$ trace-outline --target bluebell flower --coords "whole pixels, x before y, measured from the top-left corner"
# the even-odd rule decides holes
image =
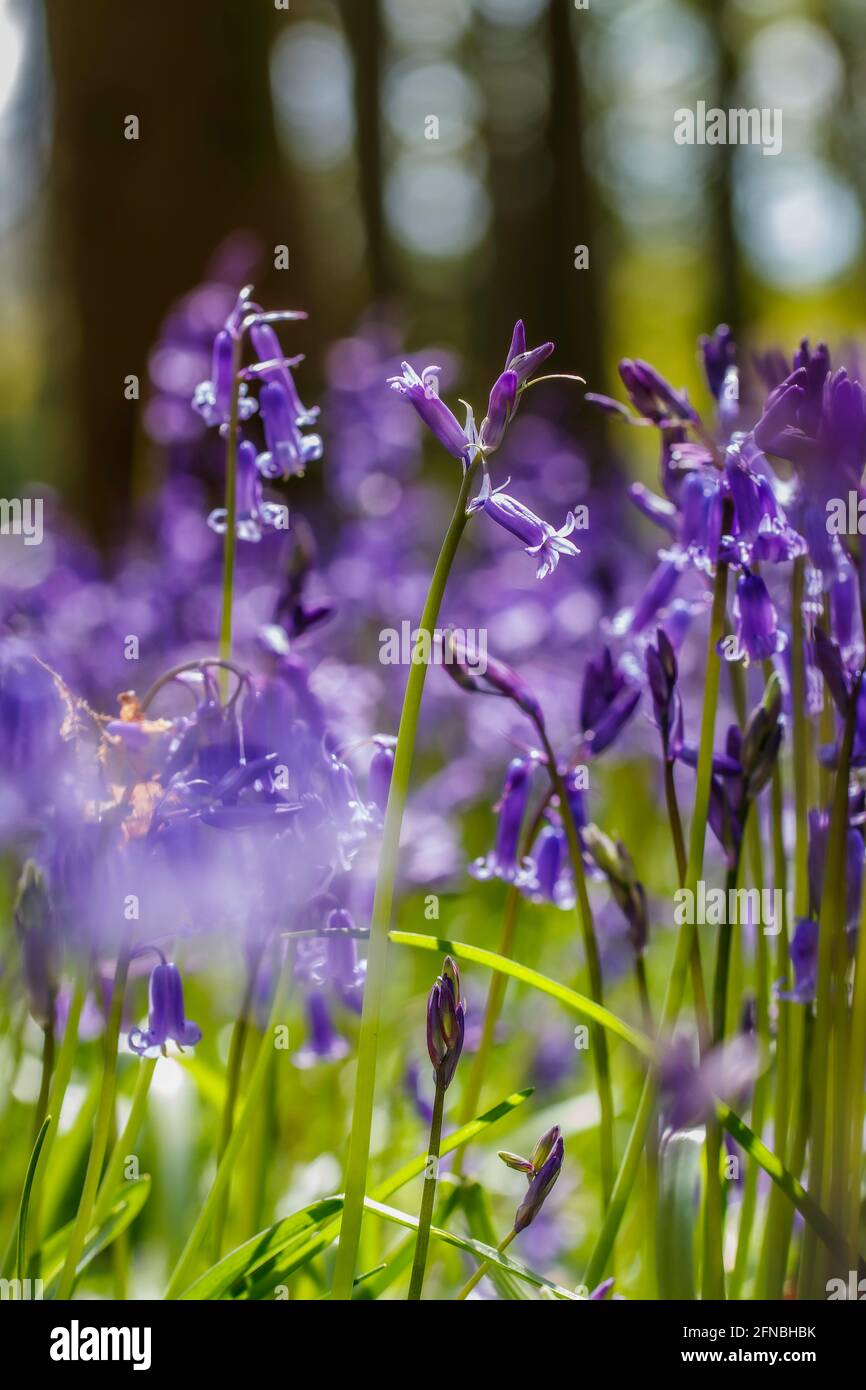
[[[760,1052],[754,1036],[741,1033],[712,1049],[700,1062],[696,1062],[692,1042],[681,1036],[675,1038],[662,1055],[659,1067],[659,1081],[662,1113],[666,1127],[675,1131],[704,1125],[715,1115],[717,1099],[737,1107],[746,1099],[761,1071]]]
[[[531,868],[525,860],[517,862],[521,830],[530,790],[532,762],[516,757],[509,765],[499,805],[499,817],[493,849],[485,856],[474,861],[469,870],[479,880],[497,877],[507,882],[523,883]]]
[[[558,530],[543,520],[522,503],[505,492],[510,479],[496,489],[491,487],[489,475],[485,473],[480,491],[467,507],[469,515],[481,509],[494,521],[519,539],[524,545],[526,553],[538,560],[536,578],[542,579],[555,570],[562,555],[576,556],[581,552],[568,538],[575,528],[574,513],[568,512],[564,525]]]
[[[794,971],[794,984],[790,990],[777,989],[778,998],[798,1003],[811,1003],[815,998],[817,987],[818,968],[819,926],[815,918],[804,918],[797,922],[789,947],[789,954]]]
[[[264,478],[272,480],[304,475],[308,463],[318,460],[322,454],[322,440],[317,434],[303,435],[297,425],[288,392],[280,381],[267,381],[260,387],[259,404],[267,448],[257,459],[257,467]]]
[[[288,526],[288,510],[285,505],[265,502],[259,473],[257,467],[257,454],[254,444],[244,439],[238,446],[237,453],[236,534],[241,541],[256,542],[261,540],[266,530],[286,530]],[[208,525],[219,534],[225,534],[227,513],[224,507],[212,511],[208,518]]]
[[[167,1041],[174,1041],[180,1049],[195,1046],[202,1038],[201,1028],[185,1018],[182,978],[177,967],[163,958],[151,974],[149,988],[149,1026],[145,1031],[135,1027],[129,1034],[128,1041],[130,1049],[140,1055],[152,1057],[165,1052]]]
[[[441,974],[437,979],[428,996],[426,1034],[428,1053],[433,1066],[435,1083],[438,1089],[445,1091],[452,1081],[463,1047],[465,1031],[465,1001],[461,993],[459,970],[451,957],[446,957]]]
[[[501,443],[516,402],[518,386],[518,377],[514,371],[507,370],[500,375],[491,390],[487,411],[479,431],[479,443],[485,454],[492,453]]]
[[[523,890],[534,902],[549,902],[564,910],[573,907],[575,902],[574,891],[567,868],[567,842],[564,830],[560,826],[548,823],[541,830],[527,858],[527,875]]]
[[[736,589],[735,612],[737,623],[737,639],[749,662],[761,662],[770,660],[780,649],[786,640],[778,622],[778,616],[765,582],[760,575],[747,571],[738,578]]]
[[[665,761],[675,761],[683,746],[683,718],[682,701],[678,684],[678,665],[674,648],[664,628],[660,627],[657,631],[656,645],[648,644],[645,654],[645,662],[656,722],[661,738]]]
[[[580,722],[587,751],[596,756],[612,744],[634,713],[640,698],[640,686],[620,667],[614,664],[610,647],[605,647],[600,655],[590,659],[586,664],[580,702]]]
[[[529,1185],[525,1196],[519,1206],[514,1221],[514,1229],[517,1234],[526,1229],[537,1216],[559,1177],[564,1157],[564,1143],[559,1126],[554,1126],[539,1138],[530,1159],[531,1173],[527,1172]]]
[[[548,341],[532,349],[527,349],[526,342],[525,328],[522,320],[518,320],[515,325],[506,359],[505,370],[516,374],[518,388],[522,388],[539,365],[551,355],[554,349],[554,344]]]
[[[222,328],[214,338],[211,378],[196,386],[192,401],[192,406],[208,427],[223,427],[229,424],[232,393],[234,385],[235,340],[228,328]],[[249,395],[246,383],[240,382],[238,389],[238,422],[247,421],[257,410],[256,400]]]
[[[23,976],[31,1016],[44,1028],[52,1018],[59,987],[62,958],[62,944],[45,877],[34,861],[28,860],[24,865],[18,884],[13,913],[14,923],[21,953]]]
[[[390,387],[408,399],[425,424],[448,452],[465,463],[477,443],[471,411],[467,409],[467,427],[462,429],[453,413],[439,397],[437,386],[439,366],[426,367],[420,376],[408,362],[404,362],[402,376],[389,378]]]
[[[305,1045],[294,1055],[294,1062],[302,1070],[321,1063],[339,1061],[348,1054],[349,1043],[334,1027],[329,1003],[323,991],[313,989],[309,992],[305,1001],[308,1029]]]

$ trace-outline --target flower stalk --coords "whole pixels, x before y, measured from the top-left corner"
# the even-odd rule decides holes
[[[357,1068],[345,1184],[345,1199],[333,1287],[333,1298],[351,1300],[363,1214],[375,1088],[376,1067],[385,978],[388,937],[392,916],[400,834],[407,795],[427,666],[420,662],[410,667],[402,708],[385,819],[373,907],[362,1018],[358,1046]],[[467,510],[477,459],[465,469],[455,507],[433,574],[418,629],[432,638],[451,568],[468,519]]]

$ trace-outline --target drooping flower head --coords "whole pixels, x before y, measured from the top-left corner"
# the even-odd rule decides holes
[[[151,974],[149,989],[149,1023],[146,1031],[134,1027],[128,1035],[129,1048],[140,1055],[153,1056],[165,1051],[168,1041],[174,1041],[179,1048],[195,1046],[202,1038],[201,1029],[185,1017],[182,979],[178,967],[162,958]]]
[[[491,486],[489,474],[485,473],[480,491],[467,507],[469,515],[481,509],[494,521],[521,541],[527,554],[537,559],[536,578],[542,579],[555,570],[562,555],[575,556],[581,553],[578,548],[569,538],[576,525],[574,513],[568,512],[564,525],[557,530],[516,499],[506,492],[510,479],[495,489]]]

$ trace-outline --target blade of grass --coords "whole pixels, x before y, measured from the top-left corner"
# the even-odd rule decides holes
[[[25,1278],[27,1270],[26,1244],[27,1240],[27,1225],[31,1195],[35,1176],[46,1137],[52,1122],[52,1115],[46,1115],[42,1123],[34,1144],[26,1172],[19,1209],[17,1229],[17,1253],[16,1276],[20,1281]]]

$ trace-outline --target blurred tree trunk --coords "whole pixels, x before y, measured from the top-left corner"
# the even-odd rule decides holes
[[[269,40],[290,17],[266,4],[239,5],[236,0],[91,0],[45,0],[54,89],[53,217],[61,286],[74,331],[75,403],[80,417],[71,425],[81,444],[83,486],[78,490],[97,538],[105,545],[116,544],[128,522],[137,408],[124,398],[124,376],[138,374],[144,392],[148,351],[171,300],[197,283],[214,249],[229,232],[245,226],[260,234],[270,267],[275,244],[293,244],[300,234],[277,146],[272,118],[268,66]],[[139,139],[125,139],[124,122],[129,115],[139,118]],[[292,297],[301,298],[292,254]]]
[[[712,238],[711,317],[708,329],[722,322],[726,323],[739,335],[743,327],[743,294],[738,240],[736,235],[734,209],[734,163],[737,146],[730,144],[716,147],[717,162],[713,180],[710,185]],[[716,103],[725,112],[738,106],[736,57],[730,33],[728,6],[718,0],[700,0],[700,8],[713,35],[718,56],[719,76]]]
[[[545,215],[555,254],[544,259],[549,271],[542,285],[547,324],[544,332],[562,346],[563,371],[573,370],[585,377],[590,390],[603,390],[604,354],[602,336],[601,290],[607,279],[595,186],[587,164],[584,130],[585,120],[584,97],[579,66],[581,41],[585,32],[584,17],[567,5],[551,0],[548,13],[548,41],[551,83],[548,141],[553,160],[553,176]],[[581,441],[594,464],[600,461],[603,444],[603,425],[599,413],[585,409],[581,418]],[[575,268],[575,247],[588,248],[589,269]]]
[[[372,298],[379,304],[393,288],[386,248],[383,206],[383,172],[381,128],[381,77],[383,37],[379,0],[341,0],[341,16],[353,63],[353,86],[360,197],[367,247],[367,264]]]
[[[515,316],[526,315],[528,337],[533,344],[550,337],[557,345],[554,370],[577,373],[587,379],[588,389],[603,390],[604,351],[600,294],[605,281],[604,253],[595,188],[585,159],[583,98],[578,67],[582,17],[561,0],[551,0],[544,21],[543,41],[549,77],[549,113],[535,145],[526,145],[515,159],[505,147],[493,153],[490,184],[495,216],[492,239],[495,260],[484,321],[474,331],[494,334],[493,359],[506,348]],[[572,420],[579,409],[579,440],[593,463],[600,462],[603,439],[600,413],[580,408],[580,387],[560,397],[567,419]],[[589,269],[575,268],[575,246],[588,247]],[[567,387],[541,389],[566,393]],[[522,193],[515,201],[515,187]]]

